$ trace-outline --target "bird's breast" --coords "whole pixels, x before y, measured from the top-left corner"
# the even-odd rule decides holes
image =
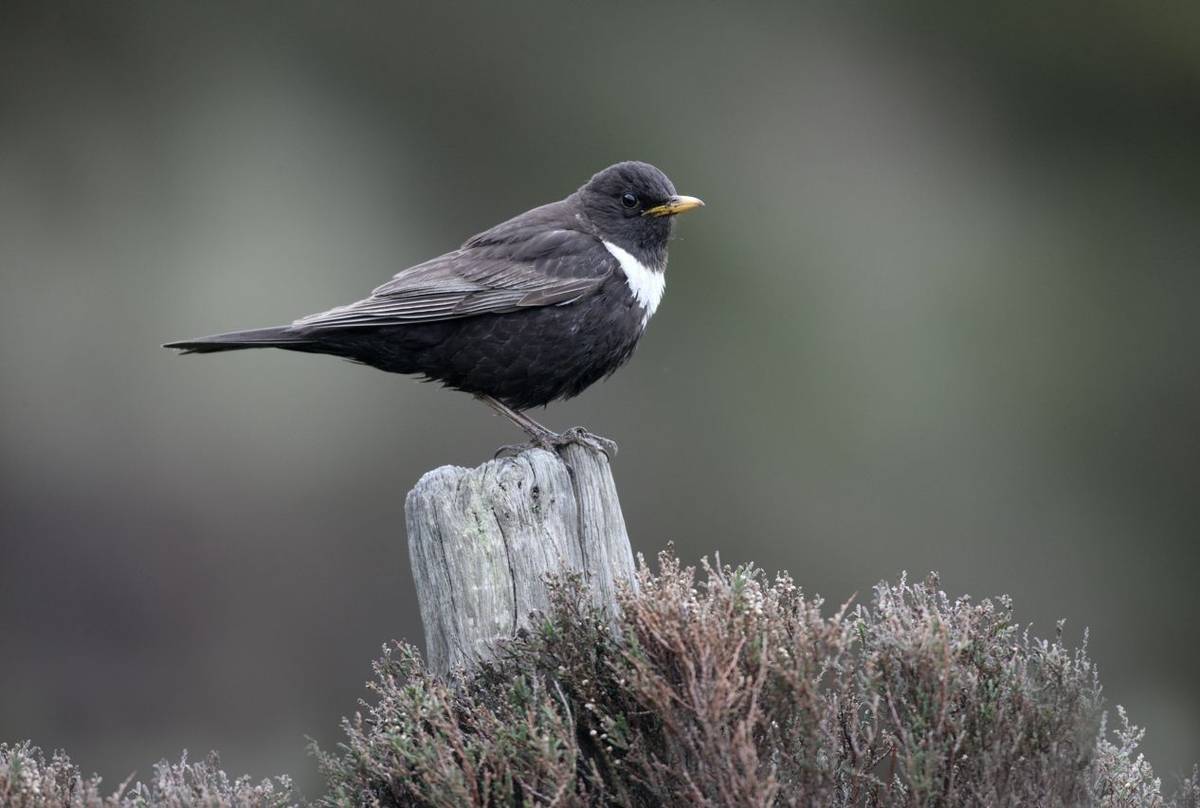
[[[624,275],[626,286],[643,313],[641,324],[643,329],[658,307],[665,292],[665,263],[660,267],[649,267],[644,264],[634,255],[612,242],[604,241],[604,245],[608,252],[616,258]]]

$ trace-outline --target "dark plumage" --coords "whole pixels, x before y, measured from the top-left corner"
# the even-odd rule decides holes
[[[389,372],[416,374],[481,397],[513,420],[544,446],[563,440],[518,411],[577,394],[628,360],[662,294],[673,215],[703,204],[695,198],[678,196],[666,174],[643,162],[623,162],[602,170],[568,198],[528,211],[469,239],[461,248],[402,271],[363,300],[299,319],[289,326],[228,333],[166,345],[190,354],[265,347],[342,356]]]

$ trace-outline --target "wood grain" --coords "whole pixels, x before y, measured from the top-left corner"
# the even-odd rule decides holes
[[[406,519],[410,555],[425,635],[427,661],[431,669],[442,674],[486,656],[496,639],[511,636],[533,610],[545,610],[549,604],[546,576],[566,570],[584,571],[596,604],[615,614],[618,582],[634,583],[634,561],[608,458],[603,454],[572,443],[556,453],[540,449],[529,449],[514,457],[493,460],[473,469],[445,465],[424,475],[406,498]]]

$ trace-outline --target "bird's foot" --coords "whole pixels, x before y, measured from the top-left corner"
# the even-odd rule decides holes
[[[515,457],[525,451],[533,448],[537,448],[533,443],[526,443],[524,444],[506,444],[498,447],[493,456],[493,459],[498,459],[502,457]]]
[[[556,447],[571,444],[578,444],[594,451],[603,452],[610,460],[618,453],[618,444],[613,440],[591,433],[585,427],[578,426],[569,429],[558,435],[554,436],[554,443]]]
[[[574,427],[561,433],[555,433],[548,430],[543,433],[533,434],[529,443],[505,445],[499,448],[493,456],[515,455],[532,448],[540,448],[555,452],[561,447],[572,444],[577,444],[594,451],[603,452],[610,461],[618,452],[617,442],[590,432],[582,427]]]

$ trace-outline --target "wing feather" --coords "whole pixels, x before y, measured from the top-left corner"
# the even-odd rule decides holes
[[[493,229],[509,228],[505,238],[485,238],[488,234],[477,236],[460,249],[405,270],[375,289],[367,299],[295,320],[294,327],[318,329],[372,327],[430,322],[497,313],[508,313],[527,308],[571,304],[594,292],[616,269],[616,262],[596,237],[576,230],[531,227],[523,230],[510,222]]]

